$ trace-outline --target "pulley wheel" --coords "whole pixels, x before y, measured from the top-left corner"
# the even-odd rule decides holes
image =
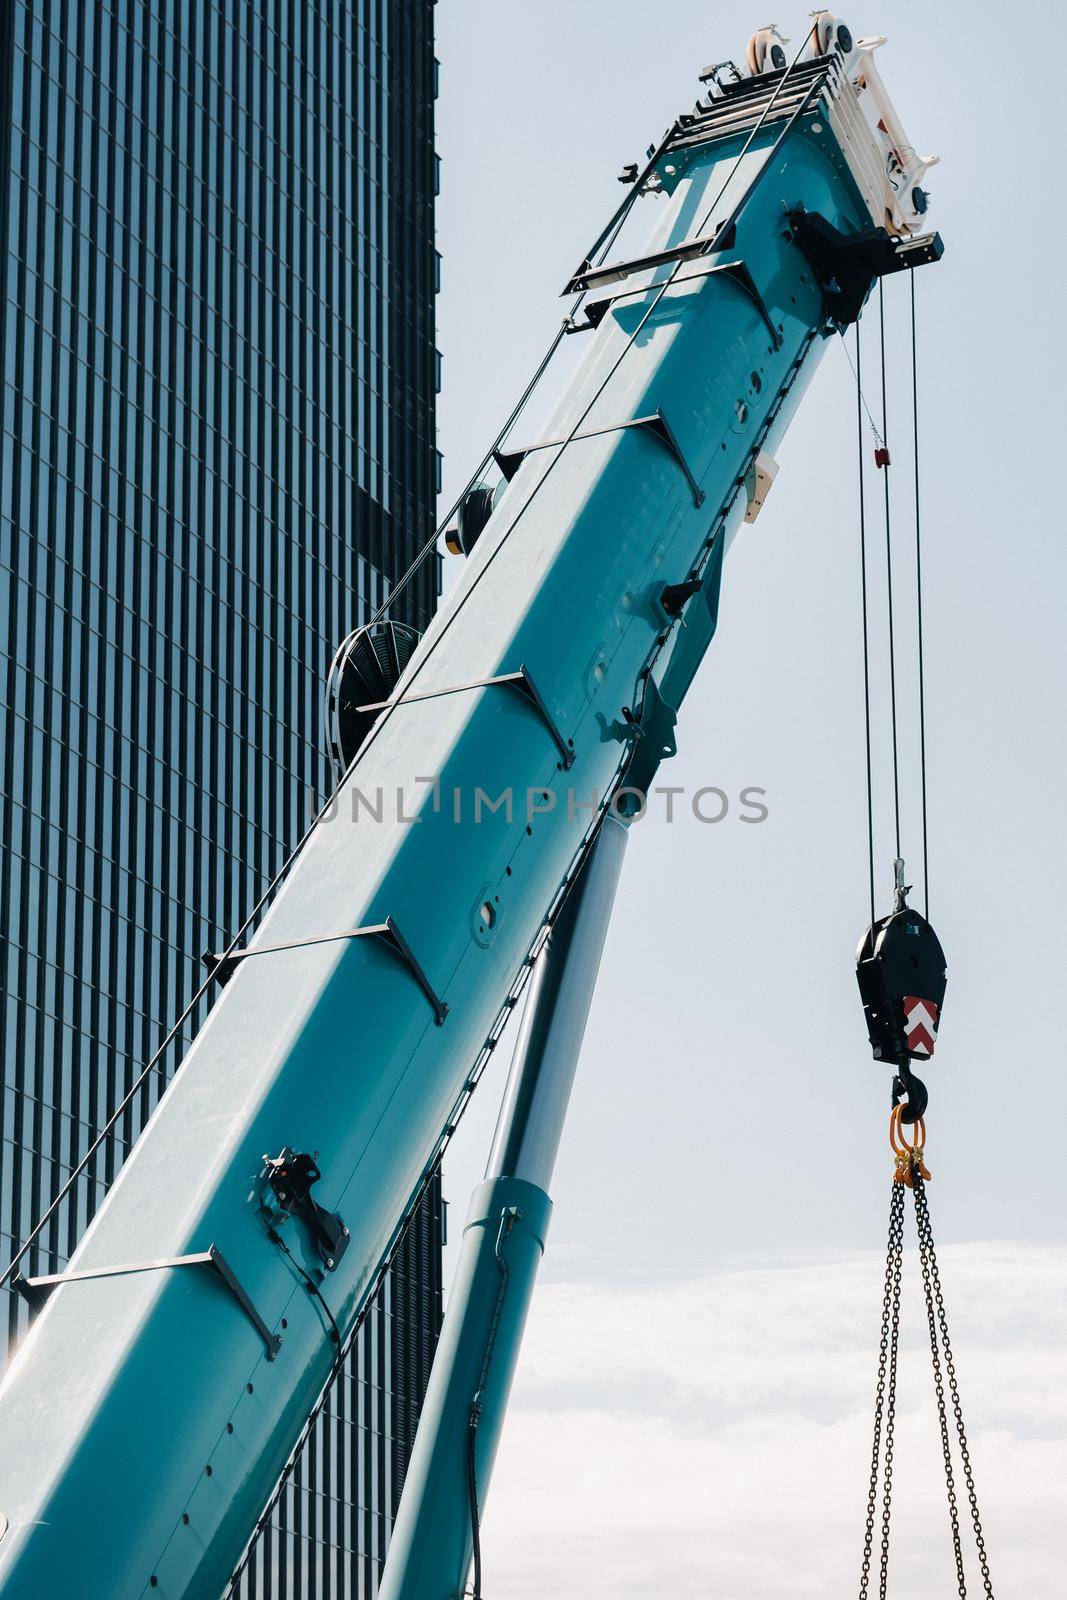
[[[340,770],[347,770],[376,722],[379,712],[368,709],[390,698],[420,639],[418,631],[404,624],[384,620],[357,629],[347,637],[339,648],[329,670],[327,682],[326,720],[329,753]]]

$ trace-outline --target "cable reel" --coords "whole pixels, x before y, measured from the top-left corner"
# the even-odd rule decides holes
[[[380,620],[353,631],[338,648],[327,675],[326,720],[329,753],[340,773],[346,772],[369,735],[379,714],[378,707],[390,698],[417,646],[421,636],[415,628],[397,622]]]
[[[456,523],[445,532],[445,544],[450,554],[469,556],[489,521],[495,506],[499,490],[483,482],[476,482],[465,492],[457,508]]]

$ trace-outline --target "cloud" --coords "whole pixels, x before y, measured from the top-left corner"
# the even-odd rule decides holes
[[[882,1263],[875,1255],[810,1255],[658,1285],[545,1283],[538,1289],[484,1525],[485,1589],[499,1600],[551,1595],[554,1600],[687,1600],[820,1600],[857,1592],[869,1464]],[[938,1252],[995,1590],[1045,1600],[1060,1596],[1067,1555],[1064,1512],[1067,1484],[1067,1248],[972,1244]],[[903,1333],[896,1438],[891,1592],[916,1600],[944,1600],[957,1592],[918,1264],[905,1264]],[[969,1561],[970,1594],[983,1592],[974,1556]],[[966,1520],[965,1489],[957,1466],[957,1493]]]

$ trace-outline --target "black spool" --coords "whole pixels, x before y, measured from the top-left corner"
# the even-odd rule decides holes
[[[468,490],[458,508],[456,524],[445,535],[446,546],[451,554],[469,556],[489,521],[494,508],[496,490],[488,484],[478,482]]]
[[[368,736],[380,713],[366,709],[390,698],[420,639],[418,631],[404,624],[383,620],[356,630],[346,638],[337,651],[328,673],[326,706],[329,752],[340,771],[347,770]]]

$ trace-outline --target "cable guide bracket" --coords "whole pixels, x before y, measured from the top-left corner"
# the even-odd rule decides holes
[[[221,954],[207,953],[201,958],[210,975],[222,986],[229,981],[238,963],[251,957],[282,952],[349,939],[364,937],[379,939],[395,953],[410,970],[433,1008],[437,1025],[442,1025],[448,1013],[448,1006],[436,991],[393,918],[388,915],[384,922],[355,929],[272,945],[256,946]],[[362,712],[383,708],[379,706],[358,708]]]
[[[536,451],[553,448],[631,428],[644,429],[661,443],[682,470],[693,496],[694,506],[698,508],[704,504],[705,497],[683,452],[677,437],[662,411],[658,409],[655,413],[609,426],[576,433],[566,437],[543,441],[519,450],[494,450],[494,458],[504,478],[509,481],[515,476],[527,456]]]
[[[823,294],[827,314],[840,328],[857,321],[875,278],[939,261],[945,246],[936,232],[900,240],[890,235],[885,228],[875,227],[851,233],[842,233],[822,215],[800,207],[788,214],[789,235],[810,265]]]
[[[715,239],[703,238],[688,241],[661,251],[604,267],[594,268],[587,261],[575,273],[561,292],[563,297],[586,292],[619,282],[638,273],[666,265],[682,263],[710,253],[718,247]]]
[[[483,688],[501,687],[515,690],[533,707],[550,734],[559,752],[564,769],[569,769],[574,761],[574,751],[564,736],[528,669],[522,664],[516,672],[493,676],[444,688],[404,694],[398,699],[358,708],[362,712],[380,712],[404,705]]]
[[[330,1213],[312,1197],[311,1188],[322,1178],[316,1154],[298,1153],[286,1145],[276,1157],[264,1155],[264,1180],[261,1196],[263,1206],[273,1224],[281,1224],[288,1216],[297,1216],[307,1225],[318,1253],[328,1271],[335,1271],[350,1242],[350,1232],[339,1213]]]
[[[771,337],[773,349],[781,349],[783,341],[780,327],[774,323],[769,310],[746,263],[739,259],[703,267],[699,270],[680,274],[671,281],[670,287],[682,287],[721,274],[731,279],[752,302]],[[586,323],[569,322],[567,333],[581,333],[597,328],[614,304],[624,299],[642,296],[660,288],[659,284],[654,283],[643,286],[623,289],[616,294],[588,303],[585,307]]]
[[[11,1284],[34,1311],[39,1311],[55,1288],[63,1284],[182,1267],[202,1267],[216,1273],[263,1339],[269,1360],[274,1360],[280,1348],[281,1337],[271,1332],[220,1250],[213,1244],[204,1252],[146,1262],[52,1274],[30,1278],[17,1274]]]

